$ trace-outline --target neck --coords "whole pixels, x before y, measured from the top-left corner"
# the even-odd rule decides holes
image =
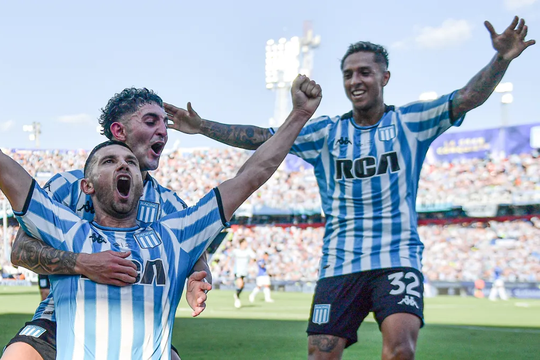
[[[136,212],[134,211],[127,215],[126,216],[118,214],[112,215],[100,210],[100,209],[95,208],[94,222],[101,226],[115,228],[128,228],[137,226],[136,216]]]
[[[356,124],[360,126],[369,126],[374,125],[381,119],[384,114],[385,108],[384,102],[380,102],[379,105],[365,109],[361,109],[353,108],[353,116]]]

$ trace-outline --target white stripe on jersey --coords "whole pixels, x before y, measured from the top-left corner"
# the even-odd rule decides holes
[[[96,343],[95,355],[96,359],[107,359],[108,355],[109,339],[113,336],[118,336],[118,334],[109,334],[109,316],[100,316],[100,314],[109,314],[108,299],[109,299],[107,286],[96,285],[96,307],[95,332],[95,345]]]
[[[122,324],[120,341],[119,358],[122,359],[127,359],[131,358],[132,354],[133,340],[134,331],[133,310],[132,302],[133,294],[132,287],[128,286],[123,286],[125,287],[120,287],[120,301],[122,305],[121,310],[121,324]]]

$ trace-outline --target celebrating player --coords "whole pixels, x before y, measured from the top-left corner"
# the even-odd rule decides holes
[[[100,144],[91,152],[86,162],[81,190],[92,198],[95,214],[93,222],[80,219],[73,211],[50,198],[21,166],[0,151],[0,189],[5,193],[21,225],[26,232],[56,248],[70,251],[91,253],[107,251],[129,252],[129,260],[135,264],[137,272],[135,282],[124,287],[99,284],[80,276],[52,276],[52,292],[56,302],[56,313],[58,324],[57,359],[150,358],[169,359],[173,324],[176,310],[188,272],[216,235],[224,228],[236,209],[273,174],[285,157],[299,132],[318,106],[322,97],[320,86],[304,76],[298,76],[292,87],[293,109],[286,121],[276,134],[248,159],[234,178],[224,182],[204,196],[196,205],[179,212],[175,212],[144,226],[137,225],[138,205],[143,192],[143,182],[137,158],[125,143],[113,141]]]
[[[489,63],[462,88],[433,101],[412,103],[401,107],[388,106],[384,103],[383,90],[390,80],[387,51],[382,47],[368,42],[359,42],[350,46],[341,61],[344,89],[354,109],[344,115],[333,117],[324,116],[311,120],[302,130],[291,151],[314,166],[326,219],[322,259],[308,327],[308,350],[310,359],[340,359],[344,349],[357,341],[357,331],[364,318],[373,310],[383,336],[382,359],[414,359],[419,330],[423,323],[423,309],[421,264],[423,245],[418,236],[415,203],[421,166],[431,142],[450,127],[460,125],[466,113],[485,102],[502,78],[510,63],[536,41],[525,41],[527,27],[524,20],[516,17],[502,34],[497,34],[489,22],[485,22],[496,53]],[[165,103],[165,110],[173,120],[175,128],[186,133],[204,135],[226,144],[254,150],[272,136],[275,130],[241,125],[228,125],[201,119],[188,103],[187,111]]]
[[[256,286],[251,293],[249,297],[250,302],[253,303],[257,294],[262,288],[264,295],[266,302],[275,302],[271,297],[270,290],[270,277],[267,270],[267,265],[269,257],[268,253],[264,253],[263,257],[257,261],[258,269],[258,273],[256,279]]]
[[[144,181],[144,191],[139,204],[138,220],[142,224],[151,222],[171,213],[188,207],[174,192],[159,185],[155,179],[149,175],[148,171],[158,168],[160,156],[167,142],[167,119],[163,107],[163,101],[158,95],[146,89],[128,88],[111,98],[104,109],[100,119],[104,134],[110,139],[114,139],[124,142],[133,149],[139,161]],[[20,230],[12,250],[12,262],[37,272],[59,275],[83,275],[99,283],[119,286],[123,286],[134,282],[137,275],[135,264],[126,259],[130,252],[102,252],[95,254],[81,254],[54,249],[41,241],[30,237]],[[8,344],[1,360],[42,359],[56,359],[56,327],[53,296],[49,296],[38,308],[32,320],[28,322]],[[94,207],[91,197],[83,193],[80,186],[84,175],[81,170],[75,170],[55,175],[45,187],[51,197],[70,208],[83,219],[92,220],[94,216]],[[191,275],[186,297],[196,316],[203,311],[206,297],[203,291],[210,289],[209,285],[195,280],[202,280],[205,274],[210,274],[204,254],[193,269],[201,272]],[[40,289],[49,287],[49,280],[40,278]],[[41,331],[28,331],[37,328]]]

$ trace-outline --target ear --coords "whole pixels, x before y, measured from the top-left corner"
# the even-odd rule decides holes
[[[85,178],[81,180],[81,189],[85,194],[90,195],[94,194],[95,192],[95,190],[92,183],[86,178]]]
[[[383,81],[382,85],[383,87],[387,85],[391,76],[391,75],[390,71],[385,71],[383,75]]]
[[[115,122],[110,125],[110,129],[112,134],[115,139],[124,142],[126,141],[126,132],[125,125],[119,122]]]

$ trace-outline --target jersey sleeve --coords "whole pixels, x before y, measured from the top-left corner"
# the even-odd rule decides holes
[[[67,207],[51,199],[47,192],[40,187],[34,180],[31,187],[22,211],[18,212],[14,212],[19,223],[26,233],[33,237],[41,240],[52,247],[63,250],[72,251],[72,242],[66,240],[69,238],[66,235],[72,227],[81,221],[80,218]]]
[[[457,91],[449,94],[432,101],[419,101],[408,104],[397,109],[400,119],[407,127],[412,134],[420,141],[426,141],[430,143],[437,137],[447,130],[452,126],[460,126],[464,119],[464,115],[458,119],[453,119],[450,111],[452,101]]]
[[[294,143],[290,151],[290,153],[298,156],[312,165],[316,163],[322,150],[324,149],[328,135],[328,130],[332,120],[326,116],[312,119],[308,121],[301,131]],[[270,131],[273,135],[278,130],[270,127]]]
[[[169,189],[161,187],[161,193],[160,198],[163,209],[162,214],[167,215],[186,209],[188,207],[186,203],[173,191]]]
[[[176,212],[162,218],[158,224],[168,227],[180,243],[181,250],[190,255],[191,264],[190,269],[196,262],[213,240],[224,228],[230,225],[225,219],[222,203],[219,191],[216,187],[206,195],[195,205],[187,208],[179,212]]]
[[[83,176],[81,170],[74,170],[74,171],[59,173],[55,175],[47,182],[43,188],[52,199],[70,208],[75,212],[77,210],[75,202],[73,200],[76,198],[79,191],[78,186],[78,180]]]

